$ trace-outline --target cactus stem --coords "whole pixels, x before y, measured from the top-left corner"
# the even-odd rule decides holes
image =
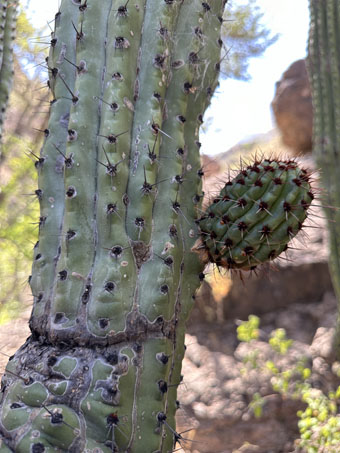
[[[184,2],[180,0],[136,0],[132,3],[125,0],[64,0],[56,17],[48,63],[49,83],[54,101],[50,108],[49,134],[44,143],[40,156],[32,156],[38,168],[39,188],[44,193],[40,202],[40,241],[34,251],[35,258],[30,283],[35,300],[30,325],[33,336],[9,363],[7,370],[19,374],[31,362],[36,380],[27,392],[22,390],[22,383],[7,374],[8,388],[2,397],[1,432],[5,432],[10,448],[36,453],[51,448],[67,451],[91,451],[100,447],[103,451],[168,451],[183,437],[173,429],[181,364],[184,352],[184,326],[192,306],[202,267],[197,255],[190,251],[197,233],[194,223],[202,200],[201,181],[204,174],[199,161],[198,127],[217,83],[216,63],[220,58],[221,47],[218,40],[222,0],[207,3],[210,9],[206,11],[199,0]],[[34,407],[34,413],[7,410],[17,401],[16,394],[30,407]],[[42,404],[54,415],[55,409],[74,430],[65,429],[58,414],[54,420]],[[117,425],[126,412],[126,438]],[[158,412],[164,414],[163,422],[158,424],[159,433],[154,432]],[[32,432],[38,430],[39,442],[32,440]],[[217,238],[210,242],[215,247],[223,246]],[[241,203],[232,212],[249,208]],[[60,379],[57,383],[52,380],[56,372]],[[21,436],[15,436],[19,428],[24,430]],[[231,223],[240,223],[235,215]]]

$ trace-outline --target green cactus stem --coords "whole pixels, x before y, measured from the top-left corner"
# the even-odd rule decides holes
[[[336,0],[310,0],[310,20],[309,51],[308,62],[312,92],[314,115],[313,136],[314,146],[313,150],[320,172],[320,178],[324,191],[322,198],[328,219],[330,258],[329,265],[334,288],[339,302],[340,300],[340,175],[339,151],[340,147],[340,72],[339,68],[340,60],[339,26],[340,22],[340,6]],[[340,359],[340,309],[339,307],[335,341],[335,353]]]
[[[310,181],[310,176],[306,170],[300,169],[295,161],[287,160],[266,159],[261,162],[257,161],[243,169],[233,180],[229,180],[198,222],[201,233],[201,239],[196,247],[203,261],[209,261],[228,269],[252,270],[262,263],[277,258],[282,252],[288,248],[288,242],[300,231],[307,216],[307,211],[314,197]]]
[[[6,109],[12,84],[13,74],[13,44],[15,36],[15,30],[18,1],[16,0],[13,1],[5,0],[0,3],[0,141],[2,137],[2,129],[5,117]]]
[[[137,0],[131,2],[112,0],[63,0],[56,16],[48,61],[49,81],[53,99],[45,141],[36,161],[39,187],[37,193],[40,204],[39,240],[34,249],[34,261],[30,280],[34,301],[30,325],[32,335],[9,362],[2,383],[0,429],[2,444],[0,451],[29,452],[61,451],[74,452],[171,452],[180,438],[175,432],[176,392],[181,380],[181,363],[184,353],[184,327],[193,303],[203,265],[191,250],[197,237],[195,221],[202,198],[198,131],[203,115],[217,84],[221,54],[220,30],[225,1]]]

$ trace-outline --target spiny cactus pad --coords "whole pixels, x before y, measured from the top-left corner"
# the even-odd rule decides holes
[[[234,179],[228,181],[201,218],[197,222],[199,226],[201,235],[200,244],[195,248],[201,253],[203,260],[214,262],[216,265],[230,269],[251,270],[261,264],[277,257],[288,248],[288,243],[301,229],[303,223],[307,217],[307,211],[314,197],[310,182],[310,173],[303,169],[299,168],[296,162],[292,160],[265,159],[261,162],[257,161],[243,169]]]

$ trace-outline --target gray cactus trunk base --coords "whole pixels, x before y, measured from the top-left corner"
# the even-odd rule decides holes
[[[202,198],[198,130],[217,83],[221,47],[220,30],[225,0],[129,0],[63,0],[56,16],[48,64],[53,99],[45,142],[35,164],[39,175],[39,187],[36,192],[40,202],[39,240],[34,249],[34,261],[30,284],[35,299],[30,324],[32,334],[8,363],[1,390],[0,452],[129,452],[134,453],[171,452],[179,439],[175,431],[176,393],[181,380],[185,322],[190,312],[202,270],[197,254],[191,251],[197,237],[196,223]]]

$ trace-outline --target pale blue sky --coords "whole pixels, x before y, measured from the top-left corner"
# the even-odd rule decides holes
[[[257,4],[264,14],[263,21],[272,32],[280,34],[278,41],[269,48],[262,57],[251,60],[249,68],[249,72],[252,78],[251,82],[240,82],[232,80],[223,80],[210,108],[206,113],[206,117],[213,117],[213,122],[209,128],[208,133],[201,136],[202,152],[208,154],[214,154],[226,151],[232,146],[246,137],[255,134],[267,132],[273,128],[273,124],[270,105],[274,95],[276,81],[280,79],[282,74],[292,62],[306,56],[307,41],[309,21],[308,0],[257,0]]]
[[[211,155],[225,151],[248,136],[269,131],[273,126],[270,104],[274,96],[275,82],[279,80],[282,74],[294,60],[305,57],[308,31],[309,16],[308,11],[308,0],[257,0],[256,3],[264,14],[263,21],[274,34],[278,33],[280,36],[277,42],[268,49],[262,57],[251,60],[249,71],[252,78],[251,82],[240,82],[232,80],[222,80],[219,88],[206,115],[213,118],[207,133],[201,135],[202,152]],[[58,0],[26,0],[29,4],[29,13],[36,26],[41,26],[53,19],[58,7]],[[243,4],[247,0],[232,0]]]

